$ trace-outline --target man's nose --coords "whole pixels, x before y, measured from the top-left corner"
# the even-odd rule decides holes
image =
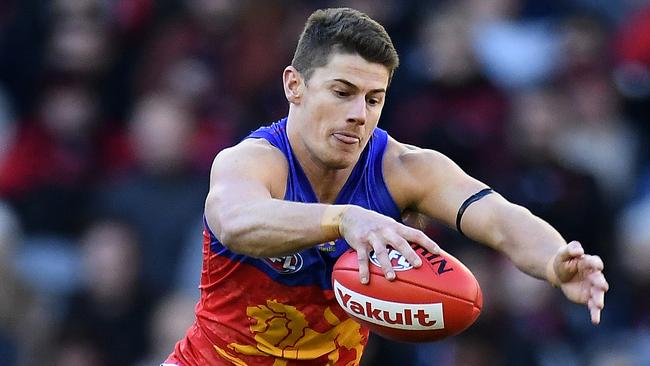
[[[348,111],[348,119],[347,117],[348,122],[353,122],[359,124],[363,124],[366,122],[367,114],[367,109],[365,97],[360,96],[351,101],[351,105]]]

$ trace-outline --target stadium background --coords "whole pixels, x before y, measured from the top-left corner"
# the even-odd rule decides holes
[[[280,118],[288,111],[281,87],[282,68],[289,63],[305,18],[317,7],[350,6],[366,12],[386,26],[402,58],[380,124],[401,141],[442,151],[511,200],[524,205],[556,226],[567,239],[580,239],[588,251],[603,256],[610,285],[600,327],[590,326],[587,310],[569,303],[546,283],[523,276],[501,256],[465,240],[447,229],[430,223],[427,230],[440,245],[463,260],[481,280],[486,306],[477,323],[464,334],[444,342],[418,346],[391,344],[368,348],[368,355],[382,353],[386,364],[394,364],[389,350],[399,347],[417,354],[421,365],[650,365],[650,158],[648,146],[650,114],[650,6],[647,1],[574,0],[561,2],[534,0],[381,1],[121,0],[0,1],[0,364],[5,365],[155,365],[163,359],[192,320],[199,276],[201,216],[211,160],[220,149],[235,143],[253,128]]]

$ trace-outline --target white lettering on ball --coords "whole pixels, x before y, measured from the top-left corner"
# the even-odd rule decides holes
[[[360,319],[376,324],[391,328],[409,330],[429,330],[444,329],[444,324],[443,307],[442,303],[413,304],[385,301],[363,295],[345,287],[335,280],[334,283],[334,289],[336,298],[341,307],[350,314]]]

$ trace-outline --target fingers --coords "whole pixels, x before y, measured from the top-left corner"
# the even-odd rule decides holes
[[[390,229],[384,230],[380,233],[374,232],[367,235],[367,242],[374,252],[374,256],[379,263],[386,279],[390,281],[396,279],[396,274],[390,259],[388,245],[399,252],[407,261],[416,268],[422,266],[422,260],[409,243],[408,238],[414,238],[418,240],[417,244],[422,242],[426,249],[434,253],[439,253],[438,245],[420,231],[406,227],[408,231],[407,235],[401,235],[395,231]],[[371,249],[366,246],[363,250],[357,250],[360,280],[364,284],[369,282],[369,272],[368,255],[367,251]]]
[[[423,264],[421,259],[411,246],[408,241],[400,236],[394,233],[387,233],[386,237],[391,246],[402,254],[410,264],[417,268]]]
[[[590,313],[591,319],[592,324],[597,325],[600,323],[601,313],[602,308],[598,308],[594,306],[589,306]]]
[[[575,241],[571,241],[568,245],[564,246],[557,252],[558,260],[562,262],[566,262],[573,258],[578,257],[584,254],[584,250],[579,242]]]
[[[431,253],[436,254],[440,254],[440,249],[438,245],[431,239],[425,234],[421,231],[407,226],[403,226],[401,231],[398,233],[409,242],[414,243],[422,247]]]
[[[599,324],[600,320],[600,314],[604,306],[604,299],[605,293],[608,289],[608,285],[603,276],[601,272],[595,272],[590,275],[590,279],[593,285],[590,290],[590,298],[587,304],[590,311],[591,318],[592,324]]]
[[[395,278],[395,273],[392,266],[391,262],[388,256],[388,250],[385,242],[379,238],[374,234],[370,234],[368,238],[369,242],[374,249],[374,254],[381,266],[381,268],[384,273],[385,278],[390,281]],[[366,263],[367,265],[367,258]]]
[[[359,270],[359,276],[361,284],[369,284],[369,272],[368,255],[367,248],[361,247],[356,250]]]
[[[608,290],[609,286],[602,272],[604,266],[600,257],[591,255],[585,255],[580,262],[581,271],[585,271],[586,275],[586,279],[589,283],[589,298],[587,302],[587,306],[589,310],[592,324],[597,325],[600,323],[601,313],[605,305],[604,300],[605,294]]]
[[[603,270],[604,266],[602,259],[598,256],[594,255],[585,255],[579,263],[579,269],[586,272],[601,271]]]
[[[587,304],[588,308],[590,312],[591,320],[594,325],[598,325],[600,322],[600,318],[601,312],[604,307],[604,296],[606,291],[608,287],[605,281],[605,286],[595,286],[590,289],[590,298]],[[604,278],[601,273],[597,273],[602,279],[604,283]]]
[[[576,273],[582,269],[580,267],[584,265],[582,259],[584,259],[584,250],[580,243],[576,241],[573,241],[566,245],[560,248],[556,254],[556,258],[553,264],[553,268],[558,278],[561,283],[568,281],[575,276]]]
[[[609,289],[609,285],[601,271],[597,271],[593,273],[590,276],[592,280],[592,286],[593,286],[603,291],[603,292],[607,292]]]
[[[415,244],[434,254],[440,254],[440,249],[437,244],[422,232],[397,222],[393,219],[367,210],[347,210],[349,218],[354,213],[363,216],[363,220],[349,220],[346,229],[342,231],[346,240],[357,252],[359,271],[359,276],[361,283],[366,284],[370,281],[369,259],[368,254],[370,250],[374,250],[374,255],[383,272],[386,279],[390,281],[395,279],[396,275],[389,256],[389,246],[400,252],[405,260],[416,268],[422,266],[422,260],[412,247],[411,243]]]

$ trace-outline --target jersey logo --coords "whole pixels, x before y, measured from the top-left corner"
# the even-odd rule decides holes
[[[298,253],[288,256],[265,258],[264,262],[279,273],[282,274],[290,274],[298,272],[302,267],[304,262],[302,256]]]
[[[257,345],[230,343],[225,350],[215,346],[217,352],[231,361],[236,360],[241,361],[236,355],[272,357],[276,359],[273,365],[286,365],[289,360],[312,360],[327,355],[330,362],[336,364],[344,351],[354,353],[354,360],[347,365],[359,365],[363,348],[363,338],[360,325],[351,319],[340,319],[333,313],[329,307],[324,309],[323,317],[329,326],[328,330],[321,329],[317,330],[311,327],[306,315],[295,307],[272,300],[267,300],[265,304],[247,307],[247,315],[253,321],[249,328]]]
[[[330,242],[323,243],[318,245],[317,247],[319,251],[330,253],[336,251],[336,245],[335,241],[328,241]]]
[[[409,270],[414,268],[400,252],[396,250],[391,248],[387,248],[388,251],[387,254],[392,266],[395,271],[404,271]],[[369,258],[372,264],[378,267],[381,267],[381,265],[375,254],[374,250],[369,253]]]

